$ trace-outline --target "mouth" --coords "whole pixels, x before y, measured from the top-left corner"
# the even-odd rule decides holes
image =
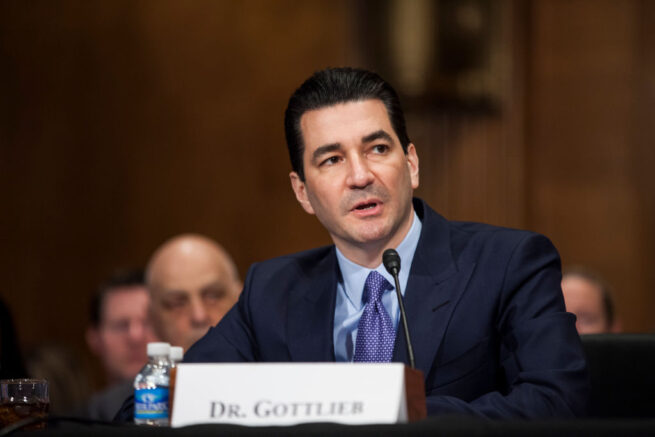
[[[358,205],[353,209],[357,210],[364,210],[371,209],[376,207],[378,203],[376,202],[371,202],[367,203]]]
[[[382,204],[382,202],[376,199],[372,199],[368,200],[362,201],[355,204],[351,211],[358,215],[363,216],[367,215],[374,214],[379,211]]]

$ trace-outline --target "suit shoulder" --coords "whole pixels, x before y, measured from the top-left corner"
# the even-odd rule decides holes
[[[465,221],[449,221],[452,233],[459,233],[472,237],[477,236],[481,238],[492,238],[497,237],[508,238],[512,240],[522,240],[529,237],[537,237],[546,238],[546,237],[533,231],[511,228],[482,223]]]
[[[482,246],[503,252],[507,251],[511,252],[515,249],[521,246],[529,246],[540,247],[549,250],[556,250],[550,240],[545,236],[533,231],[510,228],[475,222],[454,221],[450,221],[451,233],[450,231],[451,242],[455,248],[463,248],[472,244],[478,246]]]
[[[253,264],[250,269],[249,275],[256,273],[271,278],[278,276],[296,277],[299,275],[310,275],[313,270],[323,265],[326,261],[335,256],[335,250],[333,245],[330,245],[291,254],[284,255]]]
[[[330,245],[290,254],[284,255],[266,260],[257,264],[263,268],[270,268],[274,269],[285,268],[297,265],[303,266],[313,264],[331,255],[334,251],[334,245]]]

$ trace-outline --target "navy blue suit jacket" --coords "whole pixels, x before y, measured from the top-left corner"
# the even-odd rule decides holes
[[[588,392],[586,364],[572,314],[566,313],[560,286],[561,275],[559,255],[548,239],[538,234],[474,223],[450,222],[415,198],[414,206],[423,226],[411,269],[404,300],[417,366],[424,374],[429,414],[468,413],[495,418],[521,417],[574,416],[584,414]],[[251,266],[240,299],[220,323],[188,350],[184,362],[334,362],[333,327],[337,282],[340,276],[334,245],[266,261]],[[405,337],[400,332],[396,339],[393,361],[407,362]]]

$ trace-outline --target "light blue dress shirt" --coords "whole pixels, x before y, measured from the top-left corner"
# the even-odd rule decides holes
[[[334,349],[336,362],[349,362],[353,359],[355,343],[357,335],[359,321],[365,306],[362,300],[365,281],[371,270],[349,260],[336,248],[338,262],[342,276],[342,281],[338,282],[334,320]],[[401,268],[399,274],[399,280],[403,297],[405,292],[413,258],[420,236],[422,225],[415,211],[411,228],[403,240],[396,249],[401,259]],[[386,278],[394,288],[385,292],[382,297],[382,302],[393,323],[394,329],[397,329],[400,315],[393,276],[387,272],[382,262],[375,270]]]

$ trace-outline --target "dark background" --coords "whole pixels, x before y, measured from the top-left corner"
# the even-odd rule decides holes
[[[322,0],[169,1],[165,0],[0,1],[0,293],[14,314],[21,343],[28,349],[44,343],[62,343],[89,360],[83,338],[89,297],[97,284],[118,267],[143,265],[156,246],[174,234],[191,231],[206,234],[221,242],[234,257],[243,276],[252,262],[330,242],[318,221],[304,213],[293,197],[288,178],[290,168],[281,124],[288,96],[313,71],[329,66],[354,65],[387,71],[397,85],[387,54],[394,23],[370,1]],[[560,250],[564,265],[584,264],[604,275],[615,288],[619,314],[627,331],[653,331],[655,243],[655,2],[644,0],[505,0],[489,3],[473,1],[494,25],[483,29],[484,38],[458,38],[452,27],[429,47],[428,65],[424,91],[403,89],[410,134],[419,151],[421,175],[419,194],[446,217],[535,230],[549,236]],[[477,69],[484,77],[481,87],[457,88],[458,67]],[[440,70],[438,48],[464,47],[469,56]]]

